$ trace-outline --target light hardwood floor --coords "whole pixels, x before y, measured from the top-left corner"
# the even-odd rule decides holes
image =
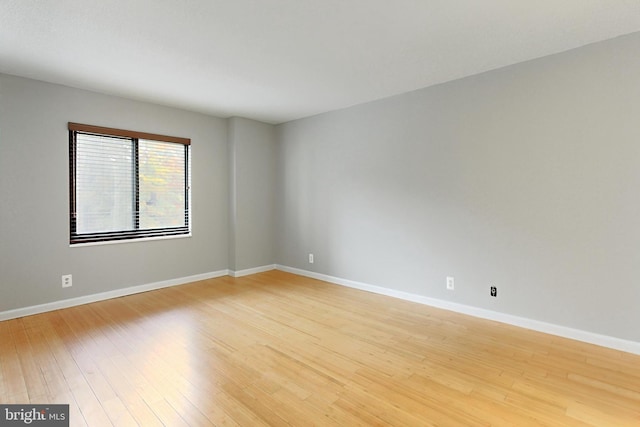
[[[640,356],[603,348],[276,271],[239,278],[224,277],[23,318],[0,322],[0,403],[70,403],[71,425],[120,426],[294,425],[497,426],[640,426]]]

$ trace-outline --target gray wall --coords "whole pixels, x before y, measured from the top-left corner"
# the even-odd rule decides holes
[[[275,230],[276,143],[274,126],[248,119],[235,117],[228,120],[229,135],[230,193],[230,213],[229,270],[236,271],[275,264],[274,242]]]
[[[278,263],[343,278],[640,342],[640,200],[640,34],[636,34],[403,95],[278,126],[278,176],[279,204]],[[456,291],[445,290],[445,276],[455,276]],[[489,297],[489,285],[498,286],[499,298]],[[315,253],[315,265],[306,261],[309,252]]]
[[[24,307],[138,285],[227,269],[228,263],[228,178],[227,125],[225,120],[175,109],[138,102],[0,74],[0,311]],[[189,238],[69,248],[68,121],[192,138],[192,199],[193,237]],[[73,274],[73,288],[61,289],[61,274]]]

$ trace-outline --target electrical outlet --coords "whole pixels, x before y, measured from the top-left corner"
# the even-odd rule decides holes
[[[497,297],[497,287],[493,286],[491,286],[490,289],[490,293],[491,297]]]
[[[308,256],[309,263],[312,264],[314,263],[314,256],[311,252]]]
[[[68,275],[63,275],[61,279],[62,279],[62,287],[64,288],[73,286],[72,285],[72,275],[70,274]]]
[[[449,290],[454,290],[454,277],[450,276],[447,276],[446,279],[446,288]]]

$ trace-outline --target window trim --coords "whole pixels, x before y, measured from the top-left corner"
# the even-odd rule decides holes
[[[158,141],[178,143],[186,145],[190,145],[192,141],[188,138],[185,138],[149,133],[127,130],[105,127],[68,122],[68,131],[78,131],[103,135],[110,136],[115,136],[131,138],[155,140]]]
[[[95,244],[104,243],[115,243],[124,241],[156,239],[163,237],[187,237],[191,235],[190,164],[190,139],[143,132],[134,131],[68,122],[69,140],[69,179],[70,203],[69,207],[70,229],[70,245],[74,245],[91,243]],[[138,140],[141,139],[181,144],[185,146],[185,226],[150,229],[140,230],[137,218],[134,230],[115,231],[81,234],[76,233],[77,214],[76,205],[76,136],[78,132],[105,136],[131,138],[137,147]],[[136,196],[136,205],[139,196],[138,191],[139,182],[137,174],[138,164],[137,149],[136,147],[135,166],[136,174],[135,178]],[[138,205],[133,208],[138,210]]]

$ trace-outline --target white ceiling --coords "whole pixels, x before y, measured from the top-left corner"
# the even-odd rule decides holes
[[[0,72],[173,106],[223,117],[242,116],[275,124],[394,95],[630,33],[640,31],[640,0],[223,0],[0,0]]]

